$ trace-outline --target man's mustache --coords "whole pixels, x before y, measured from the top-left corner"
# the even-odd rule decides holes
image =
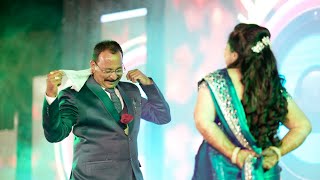
[[[119,80],[119,77],[118,79],[112,80],[106,79],[106,81],[113,82],[115,82]]]

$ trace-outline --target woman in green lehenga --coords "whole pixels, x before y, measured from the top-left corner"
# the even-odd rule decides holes
[[[193,180],[212,180],[217,179],[221,180],[246,179],[266,179],[271,180],[280,179],[280,173],[281,169],[278,164],[281,157],[300,146],[311,131],[311,126],[308,119],[282,85],[284,80],[278,73],[276,61],[270,46],[270,32],[266,28],[253,24],[245,24],[241,23],[236,26],[229,36],[224,56],[227,63],[227,68],[216,71],[205,76],[199,83],[199,87],[197,100],[194,115],[196,127],[202,135],[204,139],[196,156],[196,159]],[[289,129],[288,133],[280,140],[277,135],[280,124],[282,124]]]

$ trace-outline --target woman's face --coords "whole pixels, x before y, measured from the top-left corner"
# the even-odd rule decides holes
[[[227,44],[224,51],[224,56],[226,63],[227,66],[231,64],[236,60],[237,60],[238,56],[237,52],[231,50],[229,43],[227,43]]]

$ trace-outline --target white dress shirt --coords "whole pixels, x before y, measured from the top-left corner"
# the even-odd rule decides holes
[[[118,97],[119,97],[122,107],[123,110],[124,104],[124,103],[120,93],[118,89],[116,88],[115,87],[115,92]],[[57,97],[50,97],[46,95],[45,96],[47,101],[50,106],[56,98]],[[104,91],[109,97],[111,100],[110,93],[104,90],[106,88],[102,88]]]

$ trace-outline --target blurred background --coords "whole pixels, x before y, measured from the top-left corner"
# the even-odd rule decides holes
[[[193,111],[197,90],[197,83],[204,75],[225,66],[223,52],[228,35],[236,24],[240,22],[256,23],[268,27],[272,34],[272,47],[278,60],[278,68],[286,78],[286,88],[311,120],[313,127],[313,131],[301,147],[281,159],[282,179],[299,180],[320,180],[320,158],[318,154],[320,146],[320,123],[319,119],[320,85],[320,53],[319,49],[320,37],[320,0],[192,0],[168,0],[156,1],[138,0],[132,1],[118,0],[1,0],[0,9],[0,150],[0,180],[44,180],[63,180],[69,177],[72,158],[72,134],[61,143],[51,144],[44,139],[42,127],[41,111],[45,89],[45,76],[49,71],[57,69],[68,69],[79,70],[89,68],[89,62],[94,45],[101,40],[113,39],[119,42],[125,51],[124,64],[127,70],[138,68],[154,79],[166,97],[171,107],[172,122],[164,126],[158,126],[146,122],[142,122],[139,137],[139,155],[145,180],[191,180],[194,166],[194,158],[202,139],[195,128],[193,120]],[[286,128],[280,128],[280,137],[286,132]]]

